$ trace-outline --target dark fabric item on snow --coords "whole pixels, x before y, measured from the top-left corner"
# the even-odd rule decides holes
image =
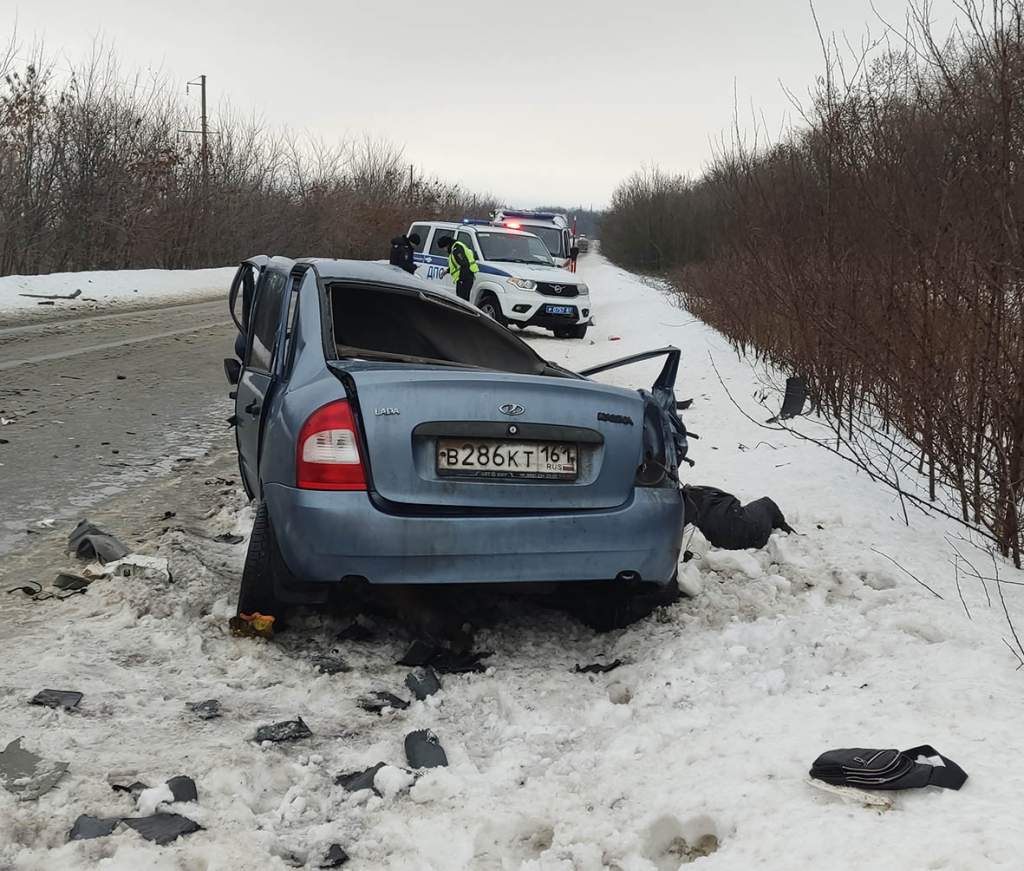
[[[216,699],[203,700],[205,701],[187,703],[187,708],[192,712],[202,719],[207,720],[219,717],[221,714],[220,702]]]
[[[341,846],[337,844],[331,844],[326,854],[318,867],[321,869],[331,869],[340,867],[349,861],[349,856]]]
[[[335,784],[343,787],[346,791],[353,792],[369,789],[380,795],[379,791],[374,787],[374,779],[378,771],[385,767],[386,763],[380,762],[365,770],[340,774],[335,779]]]
[[[72,691],[61,691],[49,689],[44,689],[38,693],[30,700],[30,704],[44,706],[54,708],[61,707],[67,709],[73,709],[78,705],[83,697],[82,692]]]
[[[75,821],[68,835],[68,841],[83,840],[109,836],[121,821],[121,818],[100,818],[89,815],[82,814]]]
[[[435,672],[429,666],[410,673],[407,677],[405,683],[417,700],[423,700],[440,690],[442,686]]]
[[[865,789],[890,790],[935,786],[959,791],[968,776],[959,765],[938,753],[931,745],[922,745],[907,750],[851,748],[831,750],[820,755],[810,768],[810,776],[830,784]],[[916,762],[919,756],[940,758],[944,765]]]
[[[136,831],[144,838],[160,845],[164,845],[172,842],[181,836],[199,831],[203,828],[192,820],[178,814],[160,813],[148,817],[132,818],[123,818],[123,822]]]
[[[244,536],[231,533],[223,533],[214,537],[213,541],[220,543],[225,543],[235,545],[244,541]]]
[[[398,662],[396,664],[412,667],[418,667],[427,665],[440,650],[437,646],[421,639],[416,639]]]
[[[576,664],[574,671],[577,673],[607,673],[621,666],[623,663],[621,659],[617,659],[607,664],[594,663],[583,666]]]
[[[18,738],[11,742],[0,754],[0,785],[21,801],[34,800],[52,789],[68,769],[69,763],[46,760],[20,746],[22,739]]]
[[[744,505],[733,495],[710,486],[683,486],[686,522],[696,525],[711,544],[717,547],[734,550],[764,547],[774,528],[793,533],[777,504],[767,496]]]
[[[258,742],[267,741],[278,742],[302,739],[312,737],[312,732],[300,717],[290,721],[284,721],[269,725],[262,726],[257,729],[254,740]]]
[[[166,784],[170,790],[175,802],[198,802],[198,794],[196,784],[192,778],[184,775],[180,775],[167,780]]]
[[[334,655],[318,655],[310,658],[310,663],[316,668],[325,674],[329,675],[333,675],[350,671],[351,669],[341,657]]]
[[[484,673],[487,667],[480,661],[494,654],[491,650],[476,653],[468,652],[458,653],[445,649],[440,649],[430,661],[430,666],[437,672],[444,674]]]
[[[68,539],[67,551],[74,554],[82,559],[98,559],[102,562],[112,562],[120,559],[128,555],[129,551],[115,536],[105,532],[98,527],[86,520],[81,520]]]
[[[62,572],[58,574],[54,581],[53,586],[61,590],[76,592],[87,588],[91,582],[89,579],[69,573]]]
[[[404,710],[408,708],[410,703],[389,692],[383,691],[374,691],[369,696],[361,697],[357,703],[362,710],[379,715],[386,708],[391,708],[397,710]]]
[[[430,730],[417,730],[408,734],[405,739],[405,750],[409,764],[413,769],[440,767],[447,767],[448,759],[435,734]]]

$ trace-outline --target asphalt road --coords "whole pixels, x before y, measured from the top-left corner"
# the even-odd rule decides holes
[[[90,506],[168,474],[179,458],[199,457],[212,445],[223,443],[231,410],[221,360],[231,354],[233,331],[224,299],[209,300],[69,317],[54,311],[54,317],[31,323],[0,324],[0,556],[27,543],[31,532],[86,516]]]

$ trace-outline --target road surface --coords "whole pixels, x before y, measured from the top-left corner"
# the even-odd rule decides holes
[[[0,324],[0,556],[10,551],[53,519],[61,528],[101,500],[125,492],[167,472],[178,458],[198,456],[224,437],[231,410],[221,360],[231,353],[233,330],[223,299],[208,300],[70,317],[55,316],[42,322]]]

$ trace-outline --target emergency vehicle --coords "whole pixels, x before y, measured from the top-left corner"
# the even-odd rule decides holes
[[[470,302],[491,318],[507,326],[527,327],[536,326],[550,330],[559,338],[583,338],[593,321],[588,286],[567,270],[556,266],[544,242],[534,233],[481,221],[467,219],[461,223],[437,221],[419,221],[412,224],[407,235],[418,235],[420,242],[415,248],[416,276],[438,282],[454,294],[454,285],[448,272],[448,254],[439,244],[446,236],[464,242],[473,252],[479,268],[474,281]]]
[[[572,235],[567,217],[563,214],[530,210],[502,209],[494,214],[493,223],[498,226],[502,226],[512,229],[520,229],[536,235],[544,242],[556,265],[563,268],[569,266]]]

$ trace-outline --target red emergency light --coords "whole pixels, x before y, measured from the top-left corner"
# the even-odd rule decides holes
[[[505,227],[512,229],[520,229],[522,225],[518,222],[511,221],[505,223]]]

